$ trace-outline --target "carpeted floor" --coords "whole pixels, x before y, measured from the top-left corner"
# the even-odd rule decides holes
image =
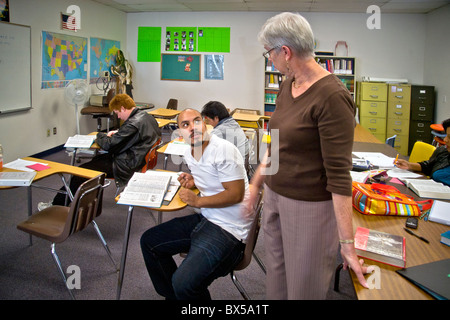
[[[49,242],[33,237],[33,245],[29,246],[28,235],[16,229],[16,225],[27,218],[27,192],[25,187],[0,191],[0,300],[63,300],[71,299],[51,258]],[[91,225],[86,230],[74,235],[68,240],[56,247],[64,269],[71,265],[79,266],[81,273],[81,289],[73,292],[77,300],[112,300],[116,298],[118,275]],[[135,208],[132,223],[124,281],[121,296],[121,300],[162,300],[161,296],[156,293],[148,276],[142,257],[139,244],[140,237],[144,231],[155,225],[156,214],[147,209]],[[120,260],[127,213],[127,207],[116,204],[114,200],[115,186],[112,185],[105,190],[102,215],[96,220],[118,266]],[[236,273],[252,300],[265,300],[265,274],[256,262],[252,261],[245,270]],[[229,276],[215,280],[210,287],[211,297],[216,300],[243,300]],[[328,296],[329,300],[354,300],[356,297],[348,271],[341,271],[340,292],[335,292],[331,284]],[[37,208],[37,202],[50,200],[55,196],[52,192],[32,187],[33,199],[33,209]],[[70,164],[70,156],[63,150],[49,155],[43,159]],[[59,176],[54,176],[38,182],[42,185],[57,187],[62,185]],[[190,207],[178,212],[163,213],[163,221],[193,212]],[[263,232],[261,232],[255,250],[256,254],[264,261]],[[178,165],[172,164],[169,159],[168,170],[179,171]],[[162,168],[163,158],[160,154],[157,169]],[[164,135],[163,139],[168,142],[170,135]]]

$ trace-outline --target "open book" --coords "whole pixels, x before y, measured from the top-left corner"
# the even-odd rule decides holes
[[[71,137],[69,137],[64,146],[64,147],[69,148],[90,148],[96,138],[96,135],[80,135],[76,135]]]
[[[118,203],[119,204],[157,208],[161,207],[168,189],[172,176],[168,175],[154,174],[154,171],[148,171],[145,173],[138,172],[134,174],[121,194]]]
[[[424,198],[443,199],[450,200],[450,187],[447,186],[439,182],[437,182],[431,179],[405,179],[406,186],[412,190],[420,197]]]

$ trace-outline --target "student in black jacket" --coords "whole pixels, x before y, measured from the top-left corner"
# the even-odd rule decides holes
[[[111,131],[107,133],[99,132],[96,139],[97,144],[108,153],[103,153],[96,156],[90,161],[81,165],[83,168],[105,172],[108,178],[114,178],[117,186],[125,186],[134,173],[142,169],[145,164],[145,157],[149,150],[162,135],[157,122],[154,118],[146,112],[137,108],[133,99],[126,94],[117,94],[111,101],[109,105],[109,109],[117,114],[118,118],[124,121],[118,131]],[[41,210],[49,205],[64,205],[65,201],[65,195],[59,193],[53,200],[52,204],[44,203],[39,203],[38,208]],[[73,194],[86,179],[75,176],[71,178],[70,188]]]

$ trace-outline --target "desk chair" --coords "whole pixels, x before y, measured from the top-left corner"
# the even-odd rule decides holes
[[[396,135],[393,136],[386,139],[386,144],[387,144],[394,148],[395,143]]]
[[[411,152],[409,159],[409,162],[413,162],[415,163],[427,160],[430,158],[435,149],[436,148],[432,145],[421,141],[417,141],[414,145]]]
[[[443,124],[431,124],[430,127],[432,130],[431,132],[434,137],[432,144],[433,146],[437,147],[445,145],[445,143],[443,139],[446,137],[446,134],[442,125]]]
[[[102,210],[103,185],[105,181],[105,173],[103,173],[85,182],[78,188],[70,207],[60,206],[53,206],[45,209],[31,216],[26,220],[17,225],[17,229],[51,242],[51,253],[55,263],[72,298],[75,299],[71,290],[67,285],[67,280],[55,248],[56,243],[61,243],[68,239],[71,235],[84,229],[92,223],[109,257],[117,271],[116,264],[106,243],[94,219],[100,215]]]
[[[169,99],[168,103],[166,108],[169,109],[177,110],[178,102],[178,100],[176,99],[170,98],[172,99]]]
[[[243,270],[249,265],[253,256],[265,274],[266,272],[265,267],[262,262],[254,252],[261,224],[261,219],[263,208],[263,192],[261,191],[255,207],[255,216],[249,232],[245,249],[243,257],[240,263],[230,273],[231,280],[239,291],[242,296],[245,300],[250,300],[250,298],[246,291],[236,276],[235,271]]]

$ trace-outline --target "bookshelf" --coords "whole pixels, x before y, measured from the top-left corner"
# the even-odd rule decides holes
[[[275,109],[275,102],[279,89],[281,82],[284,80],[285,76],[280,73],[275,67],[271,61],[265,58],[265,73],[264,96],[264,116],[271,116]]]
[[[331,73],[335,74],[344,84],[347,88],[355,101],[355,57],[332,56],[316,55],[315,59],[322,67]]]
[[[336,75],[345,85],[355,101],[355,57],[326,56],[322,55],[316,55],[315,59],[319,64],[330,72]],[[275,109],[275,102],[279,89],[280,84],[286,78],[274,66],[270,60],[265,59],[265,73],[264,96],[264,116],[271,116]]]

